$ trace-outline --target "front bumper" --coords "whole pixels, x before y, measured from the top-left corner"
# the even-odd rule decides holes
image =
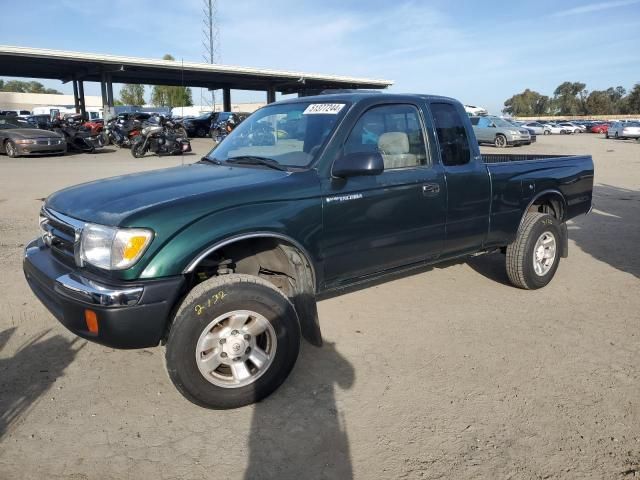
[[[97,279],[72,268],[57,259],[40,238],[28,244],[25,250],[23,268],[26,279],[33,292],[51,313],[68,329],[75,334],[91,341],[115,348],[144,348],[158,345],[165,333],[173,307],[182,293],[185,278],[181,276],[135,282],[116,282]],[[90,332],[85,320],[85,310],[95,311],[98,323],[98,333]]]
[[[16,148],[20,156],[39,155],[53,155],[57,154],[60,155],[65,153],[67,148],[66,141],[61,144],[50,145],[26,144],[16,144]]]

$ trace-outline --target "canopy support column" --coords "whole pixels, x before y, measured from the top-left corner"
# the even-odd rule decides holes
[[[231,90],[229,87],[225,87],[221,90],[223,90],[223,111],[227,112],[231,112]]]

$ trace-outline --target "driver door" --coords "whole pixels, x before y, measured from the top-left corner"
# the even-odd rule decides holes
[[[384,161],[384,172],[373,176],[352,176],[348,178],[326,178],[322,184],[323,206],[323,249],[326,286],[347,283],[351,280],[423,261],[427,258],[438,256],[442,249],[445,233],[446,205],[446,187],[442,167],[430,159],[424,133],[424,120],[417,105],[405,104],[387,104],[376,106],[364,112],[356,123],[343,147],[343,154],[380,151]]]

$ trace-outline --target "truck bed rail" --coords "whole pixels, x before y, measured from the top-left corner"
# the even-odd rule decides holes
[[[495,163],[505,163],[509,162],[530,161],[541,160],[555,158],[567,157],[567,155],[555,155],[533,154],[482,154],[481,156],[483,162],[488,164]]]

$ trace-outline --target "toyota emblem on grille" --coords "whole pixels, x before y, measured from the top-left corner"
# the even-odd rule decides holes
[[[52,232],[46,232],[42,234],[42,239],[46,246],[51,247],[53,238],[53,235],[50,233]]]

